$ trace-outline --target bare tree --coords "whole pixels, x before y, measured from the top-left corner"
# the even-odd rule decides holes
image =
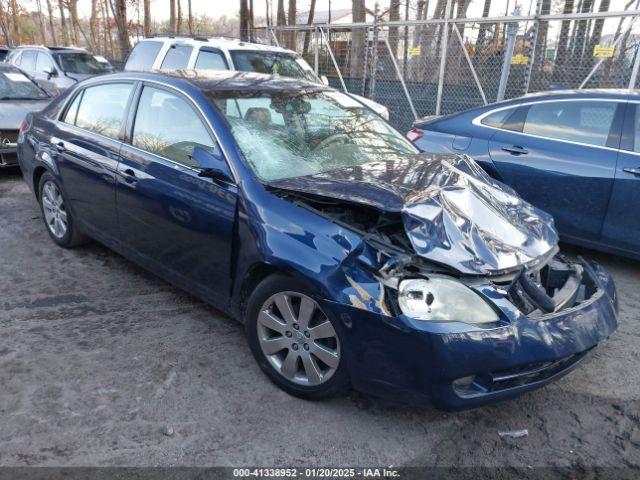
[[[565,75],[564,69],[567,61],[569,47],[568,43],[571,20],[564,20],[562,23],[558,43],[553,75],[553,80],[557,82],[563,80]],[[565,0],[563,11],[564,14],[569,14],[573,13],[574,5],[574,0]]]
[[[11,9],[11,13],[13,36],[16,44],[21,44],[21,33],[19,19],[19,13],[18,6],[16,0],[11,0],[10,5]]]
[[[40,30],[41,40],[42,38],[42,44],[46,44],[47,43],[46,36],[46,29],[44,21],[42,7],[41,0],[36,0],[36,5]]]
[[[47,6],[49,24],[52,41],[52,45],[56,45],[58,42],[56,32],[55,24],[53,14],[53,8],[51,2],[51,0],[46,0]]]
[[[249,38],[249,10],[247,0],[240,0],[240,39],[246,42]]]
[[[296,16],[297,15],[296,0],[288,0],[288,25],[294,25],[297,23]],[[296,50],[296,39],[297,35],[295,30],[290,30],[288,37],[288,48],[292,50]]]
[[[11,36],[9,32],[9,27],[7,19],[8,18],[5,12],[4,7],[1,0],[0,1],[0,27],[2,30],[6,45],[9,47],[13,47],[14,45]]]
[[[312,30],[307,30],[305,33],[303,49],[303,56],[307,55],[311,36],[313,32]],[[307,25],[311,25],[313,23],[315,7],[316,5],[316,0],[311,0],[309,10],[307,21]]]
[[[351,35],[352,39],[351,43],[350,58],[350,77],[362,77],[364,67],[362,58],[365,47],[365,41],[366,29],[360,28],[353,28]],[[352,0],[352,21],[355,23],[361,23],[366,21],[366,15],[365,0]]]
[[[67,0],[66,3],[69,14],[69,18],[71,25],[72,40],[75,45],[79,45],[79,38],[80,28],[78,16],[77,6],[78,0]]]
[[[170,9],[169,24],[171,32],[169,33],[175,34],[176,32],[176,25],[177,27],[176,18],[176,0],[169,0],[170,2]]]
[[[190,35],[193,35],[194,32],[193,27],[193,23],[192,4],[192,0],[187,0],[188,16],[188,30]],[[144,0],[147,1],[149,0]]]
[[[182,34],[182,15],[181,0],[176,0],[177,4],[177,34],[180,35]]]
[[[109,0],[111,9],[116,25],[118,36],[119,56],[120,60],[124,60],[131,49],[129,37],[126,4],[126,0]]]
[[[111,20],[109,15],[109,11],[108,0],[102,0],[102,12],[104,20],[104,26],[105,24],[104,32],[105,52],[108,51],[110,58],[115,58],[114,45],[112,35],[112,29]]]
[[[277,6],[276,23],[277,26],[282,26],[286,25],[286,16],[284,6],[284,0],[278,0]],[[283,36],[282,32],[278,32],[278,40],[281,44],[283,41]]]
[[[61,26],[62,44],[67,47],[70,43],[69,33],[65,16],[64,9],[64,3],[62,0],[58,0],[58,6],[60,13],[60,22]]]
[[[144,33],[145,37],[149,37],[152,33],[151,22],[151,0],[144,0]],[[189,4],[192,2],[189,0]]]
[[[99,50],[99,43],[97,35],[97,20],[98,22],[97,13],[97,0],[91,0],[91,10],[89,22],[90,38],[90,50]]]
[[[398,27],[389,27],[389,33],[388,37],[389,43],[394,56],[397,55],[399,37],[398,39]],[[390,0],[389,13],[389,21],[396,21],[400,20],[400,0]]]

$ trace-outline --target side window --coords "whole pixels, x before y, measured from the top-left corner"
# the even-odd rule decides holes
[[[633,124],[634,126],[633,135],[634,142],[633,147],[633,151],[640,153],[640,104],[635,104],[635,118]]]
[[[125,113],[127,102],[133,88],[133,84],[121,83],[116,83],[85,88],[77,113],[77,116],[75,124],[79,127],[119,140],[120,133],[125,119]]]
[[[195,63],[195,69],[200,70],[227,70],[228,68],[226,61],[223,56],[222,53],[208,50],[200,50]]]
[[[11,63],[17,66],[19,66],[21,65],[21,61],[22,53],[20,52],[18,52],[15,54],[16,55],[11,57]]]
[[[83,97],[83,92],[79,92],[74,99],[72,103],[67,110],[62,121],[69,124],[75,124],[77,116],[78,108],[81,101],[82,95]]]
[[[507,108],[509,109],[500,110],[492,113],[483,118],[480,122],[484,125],[500,128],[502,127],[506,119],[514,112],[515,108]]]
[[[163,45],[163,42],[145,41],[137,44],[132,51],[129,56],[124,70],[133,70],[142,71],[149,70],[152,68],[156,58]]]
[[[52,71],[55,70],[54,65],[52,61],[49,56],[42,52],[38,52],[35,71],[39,73],[45,73],[46,70]]]
[[[36,52],[32,51],[24,51],[22,54],[20,66],[23,70],[30,72],[34,72],[36,65]]]
[[[197,163],[191,157],[194,147],[199,146],[218,156],[220,151],[201,120],[188,102],[182,97],[164,90],[146,86],[143,90],[137,109],[132,140],[133,145],[148,152],[167,158],[181,164],[192,167],[198,167]]]
[[[169,48],[160,68],[164,70],[184,69],[187,68],[189,58],[193,49],[191,46],[177,45]]]
[[[566,140],[584,143],[597,146],[605,146],[607,141],[617,106],[617,102],[581,101],[574,102],[553,102],[530,105],[524,124],[523,132],[529,134],[561,140]]]

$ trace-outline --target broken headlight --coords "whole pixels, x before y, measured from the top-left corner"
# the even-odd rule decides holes
[[[498,315],[478,294],[460,282],[450,278],[433,276],[428,279],[413,279],[401,281],[398,288],[398,302],[402,312],[409,317],[426,321],[457,321],[472,324],[494,323],[499,320]]]

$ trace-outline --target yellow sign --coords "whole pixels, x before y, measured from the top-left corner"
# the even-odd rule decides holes
[[[614,51],[615,47],[613,46],[607,46],[595,45],[594,47],[593,56],[597,58],[610,58],[614,56]]]
[[[514,65],[527,65],[529,60],[529,57],[523,54],[517,54],[511,57],[511,64]]]
[[[408,55],[411,57],[420,55],[420,46],[415,46],[417,47],[409,47],[408,50]]]

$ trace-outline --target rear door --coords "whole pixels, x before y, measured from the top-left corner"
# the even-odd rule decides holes
[[[198,166],[191,157],[194,147],[199,146],[218,156],[224,155],[207,124],[191,100],[172,89],[146,84],[139,93],[135,115],[131,118],[130,137],[121,150],[122,160],[118,168],[117,207],[122,239],[128,249],[139,261],[169,280],[221,305],[227,300],[230,286],[230,264],[237,191],[237,186],[198,176]]]
[[[503,181],[512,187],[526,200],[553,215],[560,235],[594,241],[599,240],[615,176],[619,134],[625,103],[613,101],[580,100],[576,101],[554,100],[519,107],[507,120],[503,127],[498,129],[489,142],[489,151],[495,167]]]
[[[627,109],[615,176],[615,180],[607,214],[603,227],[602,242],[617,248],[631,251],[637,255],[640,254],[640,106],[636,103],[629,103]]]
[[[112,245],[118,238],[118,229],[115,205],[115,178],[128,105],[133,93],[133,82],[119,82],[91,86],[81,90],[76,94],[59,121],[57,130],[52,138],[53,148],[58,151],[58,164],[64,190],[78,219],[91,236]]]

